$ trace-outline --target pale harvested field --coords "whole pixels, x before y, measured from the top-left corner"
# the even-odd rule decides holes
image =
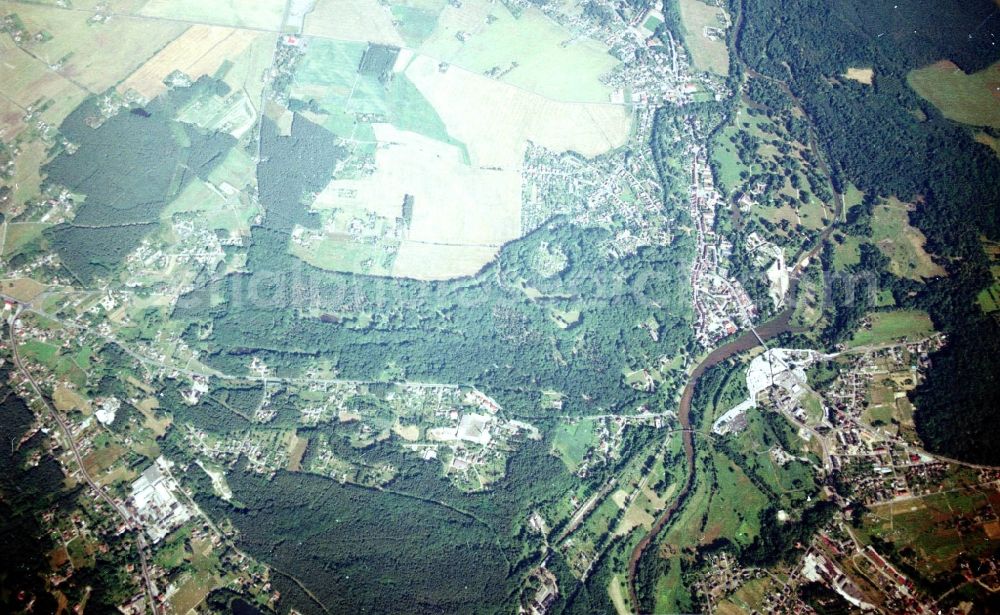
[[[453,66],[443,73],[439,71],[437,62],[429,57],[417,55],[405,73],[439,114],[452,137],[468,145],[472,165],[505,169],[519,169],[528,140],[558,152],[573,150],[587,157],[595,156],[626,143],[632,118],[622,105],[556,102],[505,83],[501,83]]]
[[[863,68],[849,67],[843,76],[847,78],[866,85],[872,85],[874,77],[874,70],[871,68]]]
[[[383,217],[392,219],[400,215],[404,196],[408,194],[414,197],[413,219],[407,239],[415,241],[433,243],[490,245],[495,247],[520,235],[520,210],[521,178],[518,172],[485,170],[463,164],[460,149],[412,132],[400,131],[387,124],[376,124],[375,133],[380,146],[376,153],[376,170],[374,174],[361,180],[335,180],[317,199],[317,206],[343,205],[348,202],[359,203]],[[345,189],[356,190],[357,198],[348,200],[336,197]]]
[[[280,28],[286,2],[281,0],[149,0],[139,11],[140,15],[200,23],[210,23],[220,25],[277,30]]]
[[[70,11],[42,5],[1,2],[0,11],[17,14],[31,32],[43,30],[54,34],[51,40],[33,46],[32,51],[46,64],[54,64],[72,54],[58,72],[95,93],[104,92],[134,71],[159,50],[182,33],[186,26],[181,23],[116,16],[106,23],[89,25],[90,12],[83,11]]]
[[[376,0],[317,0],[312,12],[307,15],[304,24],[304,34],[341,40],[373,42],[401,46],[405,43],[392,24],[393,17],[388,6],[380,3]]]
[[[23,120],[24,108],[42,99],[50,99],[54,101],[53,107],[46,111],[44,116],[47,121],[57,124],[88,96],[87,92],[60,75],[52,71],[43,63],[33,58],[15,45],[9,37],[5,35],[0,38],[0,110],[0,138],[9,142],[25,127]]]
[[[196,25],[186,30],[183,34],[169,44],[119,85],[118,90],[123,93],[131,88],[147,99],[154,98],[166,90],[163,80],[175,70],[179,70],[193,79],[214,73],[224,61],[240,55],[253,41],[259,35],[255,32],[218,26]]]
[[[374,129],[380,145],[376,153],[376,171],[371,176],[356,180],[334,180],[318,196],[312,207],[318,209],[362,207],[392,221],[401,214],[405,195],[413,196],[413,216],[407,238],[397,257],[392,274],[423,279],[439,279],[475,273],[499,251],[501,245],[520,236],[521,176],[520,172],[483,169],[465,165],[459,148],[412,132],[400,131],[389,124],[375,124]]]
[[[467,246],[446,246],[404,241],[401,245],[392,272],[394,276],[426,280],[437,279],[445,279],[473,275],[495,256],[497,249],[489,247]]]

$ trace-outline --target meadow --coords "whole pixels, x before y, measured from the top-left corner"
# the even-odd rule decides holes
[[[911,71],[907,76],[907,82],[920,96],[929,101],[942,112],[944,116],[955,121],[975,126],[989,126],[1000,129],[1000,99],[997,92],[1000,87],[1000,61],[978,72],[967,74],[952,62],[942,61],[926,67]]]
[[[705,35],[705,27],[722,28],[727,22],[720,8],[698,0],[679,0],[680,15],[685,31],[684,40],[690,52],[693,65],[697,69],[725,76],[729,74],[729,64],[728,49],[724,39],[714,40]]]
[[[848,343],[848,347],[854,347],[900,340],[919,340],[932,334],[935,329],[926,312],[919,310],[898,310],[886,312],[875,312],[870,315],[871,327],[858,330]]]
[[[875,207],[872,219],[872,240],[891,261],[889,268],[895,275],[917,280],[946,275],[944,268],[937,264],[924,249],[926,239],[922,232],[909,223],[909,213],[913,206],[892,198]]]

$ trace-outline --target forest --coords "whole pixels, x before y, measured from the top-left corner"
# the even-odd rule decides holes
[[[213,366],[234,373],[245,371],[251,351],[279,370],[298,367],[305,360],[321,355],[335,359],[342,378],[378,380],[392,365],[409,379],[474,384],[498,396],[502,404],[515,403],[524,411],[535,406],[541,388],[565,392],[568,407],[581,410],[635,405],[637,394],[623,383],[623,370],[634,367],[631,363],[674,352],[690,344],[689,301],[684,284],[685,249],[649,248],[621,262],[606,258],[599,247],[609,238],[608,231],[551,225],[506,248],[498,260],[473,279],[436,283],[334,274],[312,269],[284,253],[286,236],[259,227],[254,230],[250,259],[252,274],[233,276],[181,299],[173,316],[187,321],[212,321],[212,337],[204,343]],[[543,241],[561,248],[569,258],[566,270],[546,279],[532,270],[533,257]],[[363,328],[319,318],[302,317],[298,312],[317,306],[341,314],[370,314],[371,322]],[[549,316],[552,309],[581,309],[578,325],[563,329]],[[652,319],[659,325],[659,344],[637,325]],[[532,300],[521,289],[522,284],[538,289],[545,297]],[[227,296],[227,303],[213,306],[208,298],[214,293]]]
[[[835,185],[840,191],[849,180],[865,192],[920,202],[910,219],[928,237],[927,249],[946,265],[949,275],[918,286],[877,273],[881,283],[888,284],[899,306],[926,309],[938,329],[948,334],[949,344],[933,357],[934,365],[926,382],[914,392],[918,432],[930,450],[970,461],[1000,464],[1000,450],[989,440],[1000,426],[1000,390],[995,367],[1000,345],[1000,325],[974,304],[977,293],[992,281],[980,237],[1000,239],[1000,160],[989,148],[974,141],[969,129],[949,121],[911,90],[904,79],[908,70],[947,58],[968,72],[981,69],[1000,58],[1000,48],[983,43],[1000,33],[1000,21],[988,19],[997,8],[988,0],[943,3],[926,0],[897,5],[850,0],[843,2],[773,0],[741,3],[744,27],[737,35],[735,48],[748,67],[788,84],[808,114],[830,163]],[[837,79],[849,67],[873,67],[876,77],[873,86]],[[838,305],[839,314],[827,338],[832,341],[843,338],[843,327],[857,319],[851,306]]]
[[[157,228],[160,212],[195,177],[205,179],[237,141],[230,135],[204,132],[194,126],[175,121],[177,111],[196,96],[225,95],[227,85],[209,78],[202,78],[190,87],[173,89],[153,101],[139,113],[120,111],[93,129],[93,124],[103,118],[96,97],[86,101],[64,120],[59,131],[74,147],[57,149],[51,161],[42,167],[48,189],[65,189],[83,199],[73,220],[46,230],[46,238],[64,266],[84,285],[98,277],[108,276],[143,239]]]

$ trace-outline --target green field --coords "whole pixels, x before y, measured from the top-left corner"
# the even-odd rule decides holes
[[[323,108],[332,111],[345,110],[349,113],[365,113],[387,115],[388,111],[384,86],[377,77],[358,74],[358,68],[367,47],[367,43],[335,41],[320,39],[312,43],[296,72],[291,91],[291,96],[305,101],[314,100]]]
[[[316,118],[335,134],[361,141],[373,140],[374,136],[368,121],[390,123],[402,130],[411,131],[442,142],[456,145],[464,151],[466,146],[449,136],[443,121],[427,100],[404,74],[394,74],[386,84],[376,76],[359,74],[358,69],[367,45],[362,43],[321,40],[314,41],[296,73],[292,89],[292,97],[307,101],[312,100],[328,114]],[[364,121],[359,121],[358,114],[368,114]]]
[[[887,312],[877,312],[870,315],[872,326],[868,329],[860,329],[848,343],[849,348],[871,344],[876,344],[899,340],[917,340],[928,336],[934,332],[933,325],[927,313],[919,310],[900,310]]]
[[[434,8],[429,7],[396,5],[391,7],[392,16],[397,23],[396,28],[409,47],[418,47],[433,33],[438,24],[438,17],[440,13],[440,7]]]
[[[861,239],[854,236],[840,236],[844,239],[842,243],[834,242],[834,270],[841,271],[847,267],[860,263],[860,251]]]
[[[21,352],[27,357],[35,361],[42,363],[51,367],[54,365],[59,350],[58,346],[35,340],[30,340],[25,342],[21,348]]]
[[[17,253],[22,247],[41,236],[43,230],[51,225],[40,223],[8,223],[6,226],[6,234],[3,246],[2,255],[5,256]]]
[[[977,518],[992,517],[990,502],[997,495],[990,489],[964,488],[958,490],[930,495],[895,505],[885,505],[874,508],[865,518],[863,534],[873,535],[900,545],[910,547],[897,556],[929,580],[941,579],[952,573],[961,557],[988,557],[995,553],[1000,542],[987,538],[983,524]]]
[[[556,431],[553,440],[553,450],[570,471],[575,471],[590,448],[594,435],[594,420],[582,420],[572,424],[561,424]]]
[[[308,263],[325,270],[378,275],[390,275],[398,247],[398,241],[374,243],[335,238],[325,238],[307,247],[292,243],[290,253]]]
[[[997,89],[1000,85],[1000,62],[973,74],[967,74],[952,63],[944,61],[919,69],[911,71],[907,76],[908,83],[919,95],[929,101],[942,112],[945,117],[968,125],[1000,127],[1000,102],[997,97]]]
[[[713,456],[714,471],[718,487],[713,493],[708,509],[708,517],[702,542],[707,543],[720,537],[724,537],[737,543],[749,544],[759,532],[759,520],[757,512],[767,506],[768,499],[751,481],[743,471],[726,456],[718,453]]]

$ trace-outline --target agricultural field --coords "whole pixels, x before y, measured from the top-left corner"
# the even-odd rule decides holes
[[[27,126],[24,121],[25,109],[29,107],[37,108],[41,104],[48,103],[49,107],[41,114],[43,118],[54,124],[59,122],[87,97],[87,92],[64,77],[52,71],[43,63],[16,46],[6,35],[0,38],[0,57],[4,58],[0,65],[0,116],[0,137],[9,142]]]
[[[426,279],[443,279],[475,274],[506,243],[521,235],[522,160],[529,140],[558,152],[572,150],[591,157],[625,143],[632,120],[625,108],[603,104],[558,102],[455,66],[443,70],[431,56],[349,41],[314,40],[294,75],[290,95],[313,106],[308,116],[347,141],[358,161],[370,161],[370,171],[342,174],[317,195],[312,207],[325,217],[323,232],[301,230],[290,249],[293,254],[323,269]],[[378,67],[368,67],[373,52],[381,53]],[[492,122],[481,121],[484,113],[492,114]],[[407,215],[403,213],[404,201],[410,203]]]
[[[161,50],[118,86],[118,91],[124,94],[132,89],[148,101],[166,91],[165,78],[175,71],[181,71],[193,81],[205,75],[213,75],[224,62],[230,61],[242,54],[257,37],[265,36],[252,31],[200,24],[192,26]]]
[[[941,111],[944,116],[955,121],[975,126],[989,126],[1000,129],[1000,62],[973,74],[966,74],[952,62],[942,61],[926,67],[911,71],[907,76],[908,83],[919,95],[930,102]]]
[[[723,32],[729,26],[729,18],[723,9],[699,0],[679,0],[680,15],[685,32],[685,43],[690,51],[694,67],[700,70],[726,76],[729,72],[729,60],[728,51]]]
[[[421,45],[420,52],[434,58],[479,74],[497,77],[500,81],[520,87],[550,99],[568,102],[608,102],[612,89],[600,82],[600,77],[611,71],[621,63],[610,54],[606,45],[590,39],[574,37],[573,33],[552,21],[536,8],[529,8],[516,18],[500,3],[491,3],[486,0],[471,0],[456,8],[450,5],[443,9],[434,34]]]
[[[1000,521],[997,514],[1000,496],[994,484],[980,485],[962,485],[957,488],[897,502],[874,506],[865,517],[862,535],[866,538],[874,537],[897,546],[896,557],[930,583],[945,579],[956,571],[960,559],[995,556],[1000,548]]]
[[[924,249],[926,239],[920,230],[910,225],[908,216],[913,206],[892,198],[875,207],[872,222],[872,240],[891,261],[890,269],[895,275],[916,280],[921,280],[938,276],[947,275],[943,267],[937,264]]]
[[[169,21],[142,19],[122,15],[103,23],[91,23],[91,14],[85,11],[73,11],[33,4],[1,2],[0,9],[4,14],[16,13],[29,32],[45,32],[51,35],[50,39],[37,43],[31,43],[31,53],[46,65],[61,65],[56,72],[92,93],[100,93],[115,85],[135,70],[186,29],[185,24]]]
[[[48,224],[27,222],[25,223],[9,223],[5,224],[5,232],[2,252],[0,250],[0,255],[6,256],[15,254],[26,245],[40,237],[43,230],[49,226]]]
[[[393,24],[394,17],[389,6],[374,0],[317,0],[313,9],[305,18],[303,34],[345,41],[370,42],[400,46],[405,44]]]
[[[416,56],[405,73],[437,111],[452,137],[467,144],[472,165],[514,169],[519,168],[527,140],[556,152],[575,151],[586,157],[595,156],[625,144],[631,123],[631,115],[624,107],[604,104],[578,104],[557,102],[513,86],[455,68],[442,72],[430,57]],[[483,113],[488,109],[491,114],[491,122],[483,122]]]
[[[909,340],[918,340],[931,335],[934,331],[933,323],[925,312],[918,310],[897,310],[885,312],[875,312],[869,315],[869,324],[861,328],[848,343],[848,347],[854,347],[888,342],[902,339]]]
[[[242,28],[252,28],[276,30],[280,28],[286,4],[285,0],[256,0],[250,4],[239,0],[148,0],[139,11],[140,15],[184,22],[193,22],[214,24]]]

